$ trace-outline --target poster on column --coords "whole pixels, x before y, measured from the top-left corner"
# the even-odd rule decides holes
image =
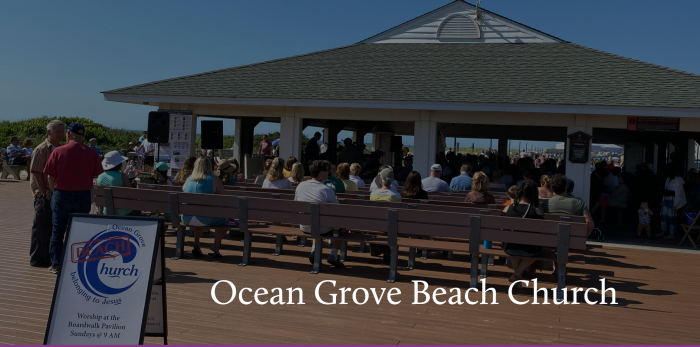
[[[170,171],[169,175],[174,175],[180,170],[185,159],[192,154],[191,143],[192,138],[193,116],[192,111],[168,110],[158,110],[170,113],[170,129],[169,138],[167,146],[161,146],[161,154],[166,157],[169,164]]]
[[[142,344],[149,305],[151,300],[152,283],[157,252],[163,227],[163,218],[71,214],[59,274],[57,279],[44,341],[45,344],[90,345],[103,344],[113,345],[130,344]]]

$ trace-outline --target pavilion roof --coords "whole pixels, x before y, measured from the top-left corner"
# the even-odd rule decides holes
[[[410,101],[473,103],[504,103],[562,105],[583,105],[688,108],[700,108],[700,76],[600,51],[570,43],[526,44],[358,44],[286,58],[142,84],[103,92],[107,94],[120,94],[146,96],[176,96],[202,98]]]

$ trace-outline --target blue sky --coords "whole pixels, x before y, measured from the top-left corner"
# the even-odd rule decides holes
[[[112,127],[143,130],[150,107],[104,101],[99,92],[146,82],[246,64],[352,44],[446,4],[449,0],[331,1],[131,1],[113,2],[79,1],[0,1],[0,120],[19,120],[43,115],[88,117]],[[700,74],[700,22],[696,18],[700,11],[700,0],[664,2],[647,0],[584,1],[538,0],[481,0],[484,8],[568,41],[616,54],[693,73]],[[279,125],[261,124],[255,132],[277,131]],[[233,134],[233,121],[225,121],[225,133]],[[487,145],[487,141],[477,141],[477,146]]]

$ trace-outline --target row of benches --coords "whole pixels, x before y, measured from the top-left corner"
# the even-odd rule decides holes
[[[207,195],[171,191],[172,187],[151,186],[158,189],[139,189],[108,187],[95,187],[95,204],[107,207],[108,213],[116,208],[168,212],[173,216],[174,226],[180,227],[178,215],[183,214],[203,216],[233,218],[239,221],[240,230],[244,235],[244,244],[241,265],[250,264],[252,234],[271,234],[277,237],[276,253],[281,252],[281,239],[285,236],[312,237],[317,244],[312,274],[320,271],[322,238],[319,228],[341,226],[353,232],[334,234],[333,239],[349,242],[362,242],[389,246],[391,250],[388,281],[395,282],[397,274],[398,247],[410,247],[408,268],[413,267],[412,260],[416,248],[466,252],[471,255],[471,267],[470,286],[476,286],[478,275],[478,262],[481,255],[481,273],[484,277],[487,272],[487,256],[507,256],[501,249],[484,249],[480,241],[511,242],[544,246],[550,249],[537,259],[557,261],[559,293],[565,286],[566,267],[571,252],[585,250],[587,233],[585,223],[570,220],[532,220],[497,216],[487,207],[475,208],[404,203],[384,203],[353,199],[344,199],[342,204],[309,203],[282,198],[282,194],[273,198],[271,194],[266,197],[254,196],[262,193],[228,189],[225,195]],[[181,252],[184,244],[184,231],[178,227],[176,253]],[[311,225],[311,235],[304,234],[297,228],[299,224]],[[548,218],[563,218],[558,216],[548,216]]]

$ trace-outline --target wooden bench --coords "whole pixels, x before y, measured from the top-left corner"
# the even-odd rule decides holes
[[[501,250],[484,250],[480,241],[487,240],[545,246],[556,249],[534,259],[557,261],[559,274],[558,285],[560,295],[565,285],[566,266],[571,250],[586,250],[586,224],[546,220],[538,220],[476,214],[408,209],[396,209],[383,206],[361,206],[315,203],[277,199],[254,198],[238,196],[168,192],[167,202],[174,217],[180,213],[214,217],[237,218],[244,236],[244,249],[240,266],[250,264],[251,242],[251,233],[272,233],[276,235],[303,235],[296,225],[303,224],[311,226],[311,237],[317,242],[312,273],[320,272],[322,237],[329,237],[344,241],[361,241],[389,246],[391,252],[388,282],[396,281],[397,271],[398,247],[441,249],[472,254],[470,286],[476,286],[478,275],[478,259],[482,256],[482,275],[486,275],[486,256],[491,255],[507,256]],[[96,201],[105,203],[109,209],[118,208],[146,209],[165,208],[165,195],[159,191],[111,187],[98,187]],[[322,227],[342,226],[353,231],[321,236],[320,231]],[[399,235],[407,235],[448,238],[465,242],[411,239]],[[252,220],[279,224],[271,226],[267,224],[256,228],[248,225]],[[178,232],[178,245],[184,238],[184,233]],[[357,232],[374,232],[372,236]]]
[[[21,165],[10,165],[7,156],[6,149],[2,148],[0,151],[0,166],[2,167],[2,171],[0,174],[0,179],[5,179],[9,176],[13,176],[15,180],[20,180],[20,171],[27,166]]]

